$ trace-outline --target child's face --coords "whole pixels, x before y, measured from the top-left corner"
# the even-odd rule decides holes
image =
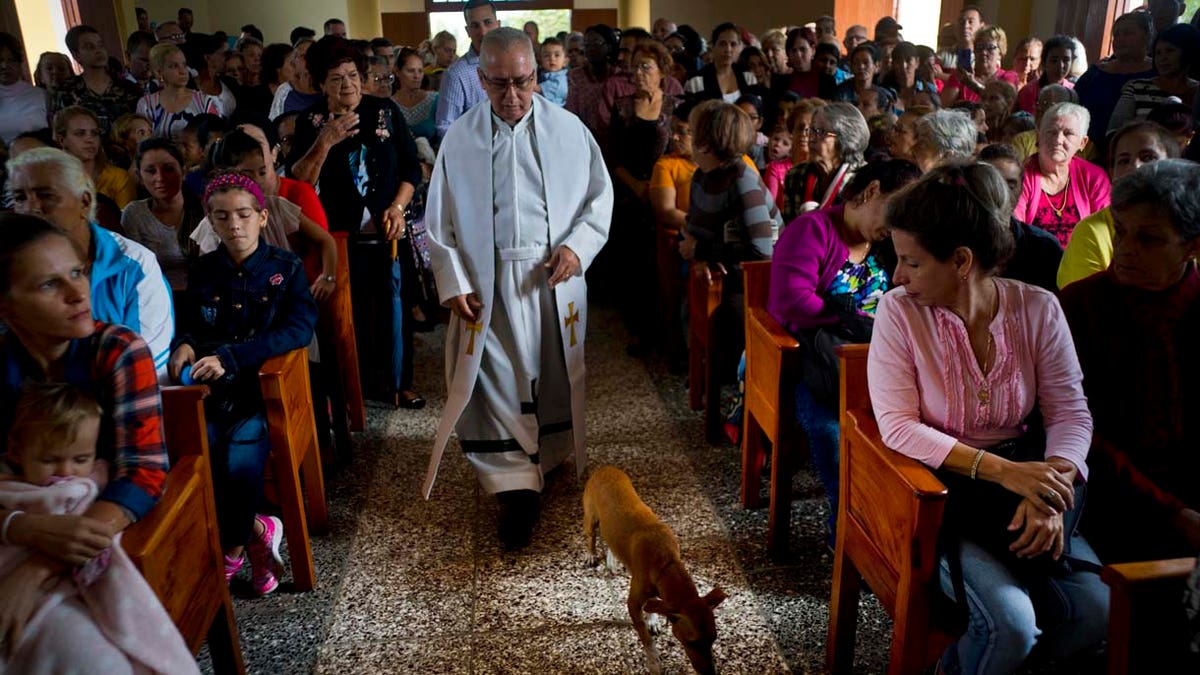
[[[549,45],[543,47],[541,51],[542,59],[542,65],[545,70],[551,72],[556,72],[562,70],[565,66],[566,57],[563,47],[559,45]]]
[[[260,233],[267,220],[267,212],[260,208],[254,196],[240,188],[214,193],[208,201],[208,217],[218,235],[235,261],[240,262],[254,253],[258,246]]]
[[[179,148],[184,158],[185,163],[188,168],[198,166],[203,162],[204,154],[203,149],[199,144],[197,137],[194,133],[185,132],[180,135],[177,142]]]
[[[790,133],[786,132],[775,132],[770,138],[768,146],[768,155],[770,161],[780,161],[789,158],[791,154],[792,144],[792,138]]]
[[[755,131],[761,130],[762,120],[755,107],[748,103],[742,103],[737,106],[749,116],[753,124]]]
[[[147,121],[139,119],[133,122],[129,129],[125,145],[130,154],[135,153],[138,144],[152,135],[152,129],[150,125]]]
[[[880,113],[878,102],[878,92],[873,90],[869,90],[859,96],[857,108],[858,107],[864,118],[868,119]]]
[[[54,447],[44,447],[35,440],[27,443],[23,449],[19,448],[14,449],[19,455],[18,461],[22,479],[30,484],[45,485],[53,478],[86,478],[92,474],[95,461],[95,453],[99,430],[100,421],[98,417],[89,417],[80,422],[73,441]]]
[[[279,176],[269,169],[261,153],[252,153],[244,157],[242,161],[231,169],[253,180],[265,194],[275,194]]]

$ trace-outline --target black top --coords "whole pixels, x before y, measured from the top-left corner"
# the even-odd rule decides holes
[[[1011,222],[1014,238],[1014,253],[1001,272],[1001,276],[1044,288],[1054,294],[1058,293],[1057,274],[1063,254],[1063,250],[1056,237],[1042,229],[1019,221],[1013,218]]]
[[[331,231],[350,231],[352,238],[359,231],[364,207],[368,210],[377,226],[381,224],[383,213],[392,203],[401,184],[407,182],[415,187],[421,183],[422,174],[414,140],[401,111],[391,99],[364,95],[355,111],[359,116],[358,133],[333,146],[319,172],[319,197],[327,214]],[[297,117],[292,153],[287,159],[288,172],[311,148],[321,128],[331,118],[325,98]]]

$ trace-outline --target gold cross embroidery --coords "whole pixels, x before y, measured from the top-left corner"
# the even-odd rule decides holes
[[[473,323],[467,323],[466,327],[469,333],[468,343],[466,351],[466,355],[473,355],[474,351],[476,335],[482,331],[482,324],[477,322]]]
[[[572,347],[576,346],[577,342],[575,325],[579,322],[580,318],[579,313],[575,310],[573,301],[568,303],[568,317],[564,319],[564,325],[570,329],[570,341],[569,346]]]

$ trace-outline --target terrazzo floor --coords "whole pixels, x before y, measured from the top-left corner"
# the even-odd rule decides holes
[[[325,474],[331,513],[331,534],[312,538],[319,585],[312,593],[291,593],[287,580],[273,596],[251,600],[245,576],[234,581],[235,605],[247,670],[253,673],[645,673],[644,659],[624,605],[629,576],[586,567],[580,498],[583,486],[571,464],[552,475],[543,497],[543,513],[530,547],[517,553],[502,553],[495,535],[496,500],[480,490],[464,458],[452,443],[430,501],[419,498],[432,437],[444,402],[442,329],[417,336],[417,385],[431,404],[421,411],[396,411],[372,404],[352,462]],[[787,563],[775,563],[765,554],[766,511],[744,511],[738,501],[740,455],[734,445],[710,446],[704,441],[700,414],[687,409],[684,377],[669,375],[664,362],[635,360],[625,355],[626,336],[616,313],[594,306],[587,339],[589,456],[592,466],[613,463],[628,472],[643,500],[677,532],[685,561],[703,593],[719,584],[730,596],[716,611],[719,636],[713,653],[724,674],[809,673],[823,670],[832,560],[824,544],[825,503],[819,484],[807,468],[797,474]],[[890,624],[873,597],[865,597],[859,623],[856,672],[879,673],[885,668]],[[668,633],[656,638],[667,673],[692,672],[680,647]]]

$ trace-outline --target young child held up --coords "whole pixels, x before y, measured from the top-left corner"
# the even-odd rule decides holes
[[[40,597],[28,623],[19,629],[11,627],[0,653],[0,672],[24,672],[27,665],[36,664],[34,672],[122,672],[197,673],[196,661],[154,593],[121,548],[119,533],[108,548],[86,563],[64,571]],[[84,514],[97,498],[110,473],[105,461],[95,459],[102,413],[95,397],[71,385],[58,383],[28,383],[23,387],[15,409],[0,477],[0,508],[7,513],[0,528],[0,580],[10,574],[33,553],[30,548],[11,544],[7,537],[14,522],[24,518],[62,518]]]
[[[791,133],[785,126],[779,126],[773,130],[770,135],[766,150],[767,160],[767,167],[763,174],[764,182],[774,201],[778,203],[780,198],[785,176],[793,166],[792,157],[793,138]]]
[[[565,105],[568,89],[566,62],[566,56],[563,44],[556,38],[548,38],[541,44],[541,69],[539,73],[539,83],[544,97],[559,106]]]
[[[237,173],[222,173],[210,180],[203,200],[208,217],[221,241],[217,249],[198,258],[191,267],[183,306],[178,310],[179,329],[168,367],[172,380],[208,384],[212,392],[205,401],[220,540],[225,556],[226,579],[232,579],[245,563],[243,553],[248,550],[254,591],[260,596],[274,591],[283,568],[279,547],[283,528],[277,517],[258,514],[263,498],[263,473],[270,449],[258,372],[265,361],[311,343],[318,310],[298,256],[266,243],[260,238],[269,216],[262,191],[252,179]]]

